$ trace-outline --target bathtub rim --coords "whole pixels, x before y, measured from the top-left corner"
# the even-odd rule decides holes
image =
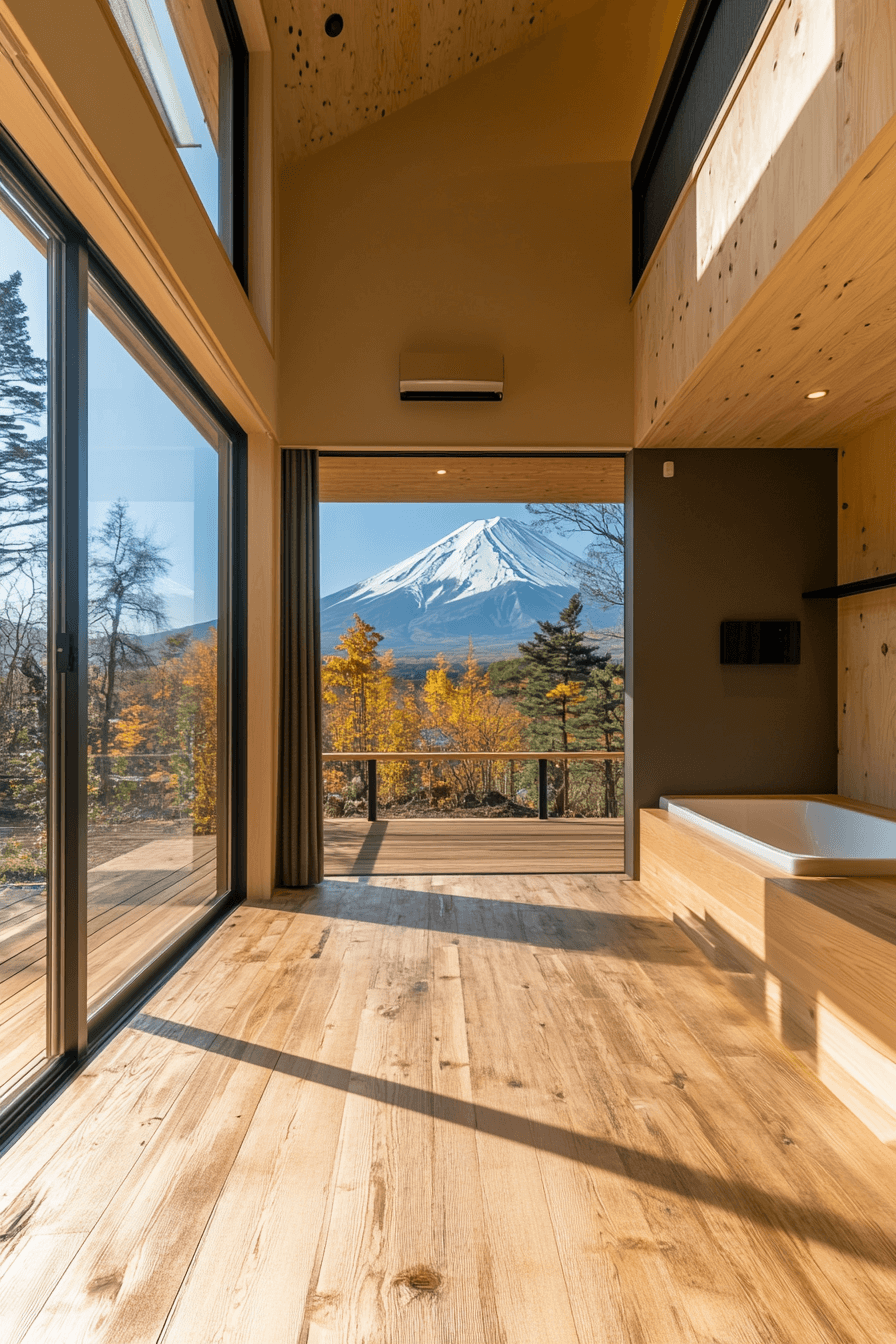
[[[836,859],[793,853],[755,839],[731,827],[686,809],[688,801],[783,801],[816,802],[873,816],[896,823],[896,810],[835,794],[784,793],[708,793],[664,794],[659,801],[659,808],[680,823],[691,826],[703,834],[712,835],[719,841],[787,876],[808,877],[875,877],[888,878],[896,876],[896,859]],[[681,810],[670,809],[668,803],[680,804]]]

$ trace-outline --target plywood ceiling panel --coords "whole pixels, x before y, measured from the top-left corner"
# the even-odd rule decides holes
[[[438,456],[419,455],[394,457],[379,453],[372,456],[322,455],[320,459],[320,495],[322,502],[580,502],[621,503],[624,498],[624,458],[575,456],[463,457],[457,454]]]
[[[274,57],[274,81],[282,157],[287,161],[298,159],[336,141],[501,56],[527,44],[589,7],[593,0],[423,0],[264,0]],[[325,30],[326,19],[332,14],[340,14],[344,26],[337,37],[329,37]]]

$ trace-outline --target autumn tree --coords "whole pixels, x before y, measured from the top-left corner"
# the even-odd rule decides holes
[[[427,727],[438,732],[455,750],[467,752],[480,751],[496,752],[521,750],[523,722],[514,706],[494,693],[489,673],[479,665],[471,640],[463,672],[458,679],[453,676],[447,659],[440,654],[435,668],[427,672],[423,695],[427,713]],[[467,794],[486,793],[493,787],[494,762],[461,762],[452,763],[452,769]]]
[[[193,639],[180,659],[184,692],[179,710],[183,746],[189,746],[192,769],[192,808],[193,830],[195,835],[215,835],[217,830],[217,708],[218,660],[217,631],[213,626],[207,639]]]
[[[337,652],[323,660],[322,679],[326,748],[338,752],[409,751],[418,746],[420,717],[413,692],[399,689],[391,650],[379,655],[378,648],[384,637],[355,613],[353,623],[336,644]],[[414,772],[405,763],[387,763],[380,775],[385,793],[406,789]]]

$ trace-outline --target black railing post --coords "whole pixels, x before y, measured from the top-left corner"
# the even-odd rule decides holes
[[[544,757],[540,757],[538,761],[538,805],[539,819],[548,820],[548,760]]]
[[[375,759],[368,760],[368,821],[373,822],[377,821],[377,763]]]

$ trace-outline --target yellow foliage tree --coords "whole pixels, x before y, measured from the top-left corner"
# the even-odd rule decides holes
[[[419,743],[420,715],[412,690],[401,691],[396,683],[394,658],[390,650],[379,656],[377,650],[383,636],[355,613],[353,625],[343,634],[335,647],[340,651],[324,659],[322,673],[325,749],[339,752],[412,751]],[[414,773],[414,767],[403,763],[391,763],[383,766],[379,777],[385,797],[407,790]],[[332,770],[326,773],[327,787],[333,789],[340,781],[340,771]]]
[[[115,725],[115,731],[110,754],[118,756],[133,756],[147,740],[147,735],[150,730],[150,714],[146,705],[137,702],[123,709]]]
[[[217,830],[216,801],[217,797],[217,632],[213,627],[208,640],[193,640],[182,656],[181,665],[184,689],[188,693],[184,698],[189,706],[193,770],[193,830],[195,835],[215,835]]]
[[[440,653],[436,667],[427,672],[423,696],[428,715],[427,728],[456,750],[465,752],[480,751],[496,752],[521,750],[523,743],[523,720],[516,708],[508,700],[494,696],[487,670],[482,669],[476,657],[471,639],[463,673],[455,681],[448,660]],[[496,762],[452,762],[452,771],[462,790],[471,794],[486,793],[493,787]]]

